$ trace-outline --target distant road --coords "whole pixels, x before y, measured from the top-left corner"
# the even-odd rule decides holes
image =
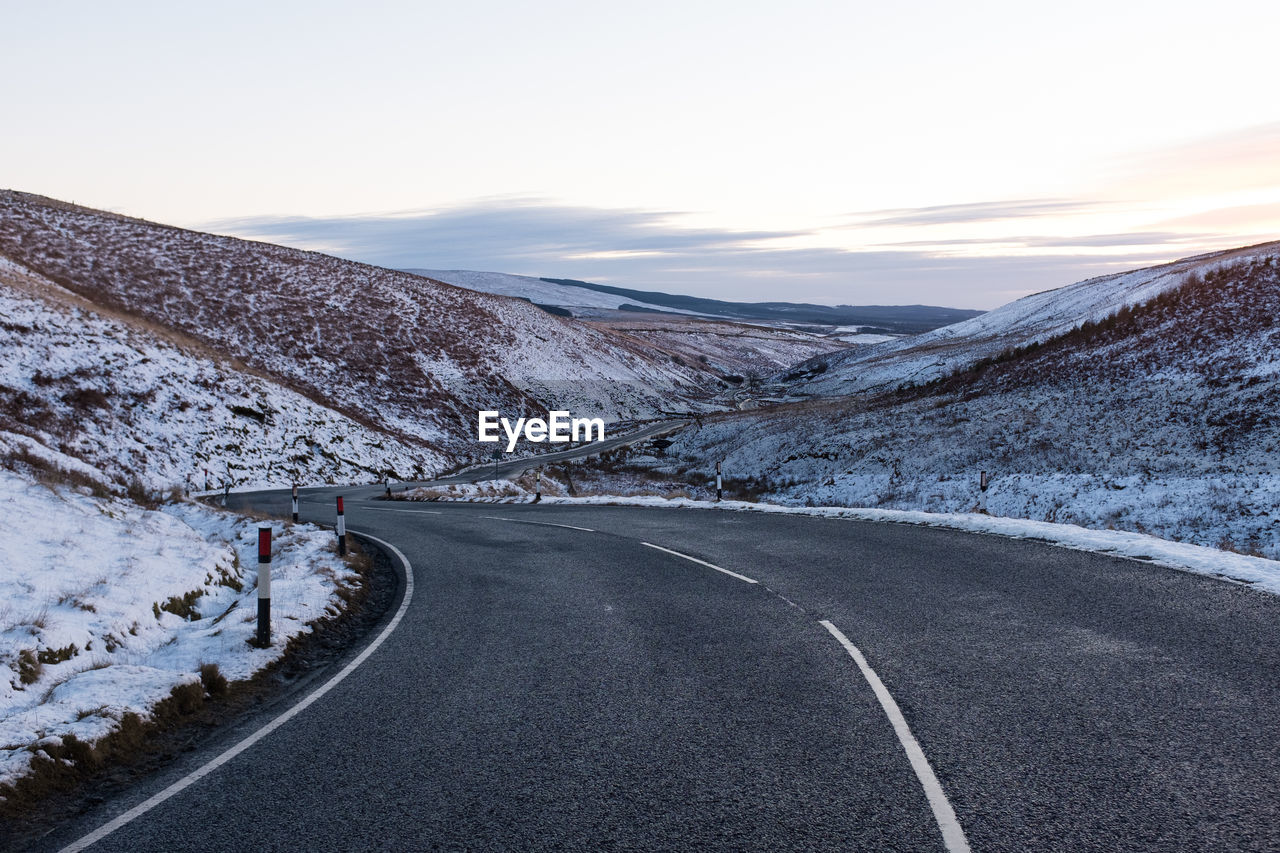
[[[1236,585],[1145,564],[1022,541],[945,530],[808,517],[630,507],[384,502],[347,490],[347,524],[396,546],[412,564],[414,593],[386,641],[338,685],[262,740],[91,848],[118,851],[529,849],[790,850],[1159,851],[1280,850],[1280,600]],[[49,850],[68,843],[206,762],[248,732],[240,730],[188,757],[123,801],[106,803],[49,839]],[[287,492],[232,495],[236,506],[276,513],[288,510]],[[307,490],[303,517],[330,524],[336,490]]]
[[[621,435],[559,451],[550,452],[533,457],[500,461],[473,467],[459,473],[425,483],[416,483],[412,485],[472,483],[494,479],[515,479],[528,470],[549,464],[594,456],[624,446],[634,444],[678,430],[689,424],[691,420],[681,419],[650,424],[640,429]]]

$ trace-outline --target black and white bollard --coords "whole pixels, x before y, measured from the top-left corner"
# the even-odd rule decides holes
[[[535,473],[535,496],[534,503],[540,502],[541,498],[541,471],[539,468]]]
[[[391,494],[390,479],[388,475],[384,480],[385,488],[385,494],[386,498],[391,499]]]
[[[722,462],[716,462],[716,501],[720,502],[722,498]]]
[[[206,492],[210,491],[209,474],[208,469],[204,467],[203,471],[204,475],[204,491]]]
[[[346,555],[346,537],[343,496],[337,496],[337,516],[336,529],[338,552],[339,555]]]
[[[298,490],[297,484],[292,485],[292,518],[293,522],[297,523],[299,519]]]
[[[989,479],[988,472],[984,470],[980,472],[980,490],[984,492],[988,490],[989,486]]]
[[[224,485],[223,494],[221,498],[221,506],[225,508],[226,507],[229,494],[230,482],[228,481],[224,481]]]
[[[258,606],[257,619],[257,646],[266,647],[270,645],[270,614],[271,600],[270,581],[271,545],[272,530],[268,525],[258,528],[258,562],[257,599]]]

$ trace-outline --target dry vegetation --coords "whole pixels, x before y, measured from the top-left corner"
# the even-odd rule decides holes
[[[1280,490],[1275,463],[1280,451],[1280,254],[1265,255],[1212,266],[1144,303],[1082,325],[1040,345],[1013,347],[947,379],[891,392],[815,400],[758,411],[711,417],[681,433],[665,458],[634,455],[625,468],[603,464],[597,477],[605,483],[618,476],[640,485],[653,478],[707,483],[716,460],[725,460],[727,496],[749,499],[754,495],[789,504],[864,506],[949,512],[976,512],[1133,530],[1216,547],[1280,558]],[[994,476],[988,493],[977,489],[980,470]]]
[[[640,400],[600,400],[604,412],[637,405],[662,406],[662,398],[637,389],[649,384],[674,397],[665,404],[705,398],[721,387],[713,370],[697,363],[681,364],[637,338],[546,314],[527,302],[468,291],[417,276],[302,251],[178,229],[71,206],[20,193],[0,192],[0,254],[107,311],[154,324],[225,357],[237,358],[253,370],[373,430],[382,430],[403,441],[426,441],[450,453],[467,439],[477,408],[498,409],[515,415],[545,411],[548,383],[599,381],[635,382]]]

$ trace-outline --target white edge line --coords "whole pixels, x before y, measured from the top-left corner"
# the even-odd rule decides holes
[[[514,523],[519,523],[546,526],[577,530],[587,532],[596,532],[594,529],[564,524],[526,520],[501,517],[491,516],[481,516],[481,518],[506,521]]]
[[[287,710],[253,733],[191,773],[95,830],[63,848],[59,853],[76,853],[96,843],[197,782],[247,750],[292,719],[335,687],[371,656],[396,628],[401,621],[413,597],[414,585],[412,566],[403,553],[392,544],[363,532],[361,535],[386,548],[396,556],[404,566],[406,582],[404,597],[395,615],[379,635],[353,660],[324,684]]]
[[[857,647],[829,620],[821,620],[820,624],[837,639],[856,663],[875,694],[890,721],[901,744],[904,749],[925,793],[943,837],[946,848],[951,853],[968,853],[970,847],[957,817],[919,744],[914,736],[893,697]]]
[[[641,542],[640,544],[684,559],[715,570],[750,584],[756,584],[759,582],[742,574],[731,571],[699,559],[661,546],[646,542]]]

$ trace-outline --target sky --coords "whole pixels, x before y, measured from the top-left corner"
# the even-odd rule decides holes
[[[1096,275],[1280,237],[1280,99],[1274,96],[1280,3],[1079,1],[1074,4],[705,0],[611,2],[411,2],[35,3],[0,0],[7,37],[0,64],[6,119],[0,138],[0,185],[167,223],[283,243],[393,267],[497,270],[731,299],[808,301],[830,304],[931,304],[980,309]]]

